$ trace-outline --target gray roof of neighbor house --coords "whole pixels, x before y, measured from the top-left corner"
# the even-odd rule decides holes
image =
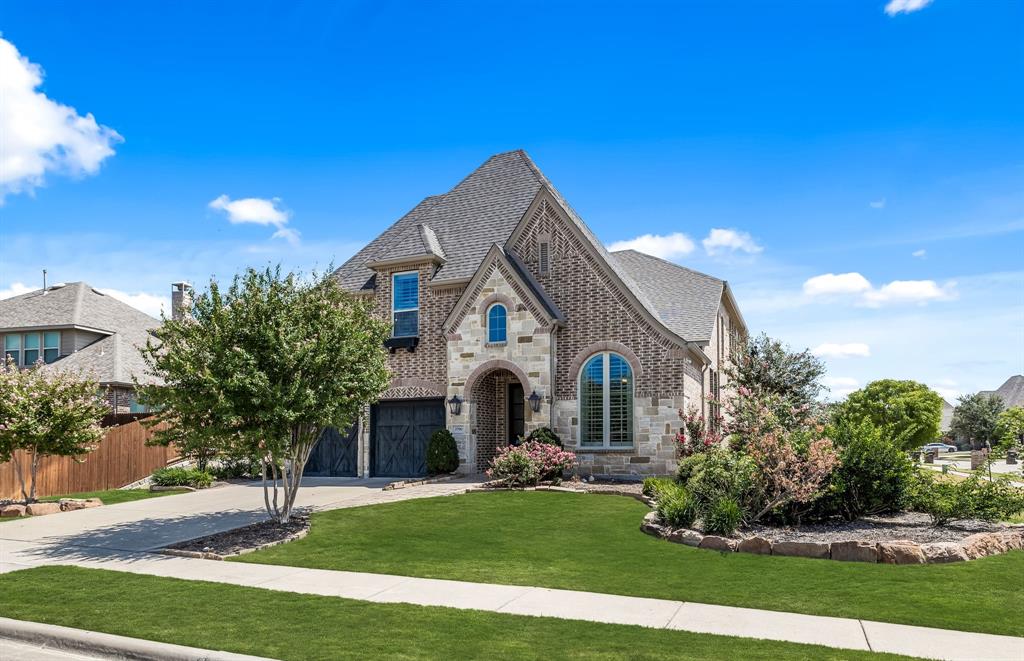
[[[687,341],[706,341],[710,339],[723,292],[727,290],[723,281],[638,253],[616,256],[609,252],[524,151],[518,150],[492,156],[447,193],[426,198],[340,267],[334,274],[345,289],[368,291],[375,286],[374,271],[366,265],[430,253],[440,257],[442,262],[431,280],[436,283],[467,280],[476,272],[492,245],[504,246],[540,191],[546,189],[626,288],[649,313],[669,330]],[[666,280],[648,283],[652,270]],[[423,249],[423,242],[433,247]]]
[[[980,391],[979,394],[988,395],[995,395],[1002,399],[1004,404],[1005,408],[1020,407],[1024,407],[1024,375],[1013,375],[995,391]]]
[[[99,331],[107,336],[47,366],[48,370],[66,369],[79,370],[102,383],[132,383],[133,376],[144,382],[153,382],[145,374],[145,366],[138,348],[144,346],[151,330],[159,327],[160,321],[120,301],[93,288],[85,282],[74,282],[38,290],[0,301],[0,333],[12,331],[51,328],[77,328]]]
[[[677,334],[691,341],[703,341],[712,339],[715,322],[726,287],[725,281],[634,250],[624,250],[610,253],[611,258],[619,265],[644,292],[653,305],[659,318]]]

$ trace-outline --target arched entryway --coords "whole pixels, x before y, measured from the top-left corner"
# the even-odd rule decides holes
[[[500,449],[525,434],[527,410],[525,385],[515,373],[506,368],[496,368],[481,375],[473,381],[470,393],[473,417],[472,427],[476,449],[475,466],[478,471],[484,471]]]

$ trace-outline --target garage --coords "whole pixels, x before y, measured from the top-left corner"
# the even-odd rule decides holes
[[[324,431],[311,453],[306,465],[303,475],[310,477],[356,477],[358,473],[358,425],[354,425],[345,435],[334,428],[329,428]]]
[[[370,459],[371,475],[383,477],[414,477],[426,475],[426,452],[430,437],[437,430],[445,427],[445,411],[443,399],[430,399],[380,401],[371,408]]]

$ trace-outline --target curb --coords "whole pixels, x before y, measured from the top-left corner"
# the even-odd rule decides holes
[[[0,617],[0,637],[57,649],[88,653],[135,661],[274,661],[267,658],[220,651],[215,651],[83,630],[55,625],[24,621]]]

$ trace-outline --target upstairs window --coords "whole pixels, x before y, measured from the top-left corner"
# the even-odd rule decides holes
[[[54,362],[59,358],[60,342],[60,331],[43,332],[43,358],[45,363],[49,364]]]
[[[21,335],[6,335],[4,338],[4,345],[5,359],[8,358],[17,366],[21,365]]]
[[[487,316],[488,343],[505,343],[507,340],[507,311],[504,305],[496,304],[489,308]]]
[[[393,337],[418,337],[418,289],[419,281],[418,272],[397,273],[392,276]]]
[[[55,362],[59,357],[61,335],[59,331],[49,331],[41,333],[10,334],[3,337],[4,354],[12,360],[17,367],[30,367],[34,365],[41,359],[48,364]]]
[[[633,446],[633,377],[631,367],[623,357],[614,353],[602,352],[590,358],[581,370],[579,392],[581,447],[628,448]]]
[[[29,367],[34,365],[39,360],[40,348],[40,335],[37,333],[30,333],[23,336],[24,360],[24,366]]]

